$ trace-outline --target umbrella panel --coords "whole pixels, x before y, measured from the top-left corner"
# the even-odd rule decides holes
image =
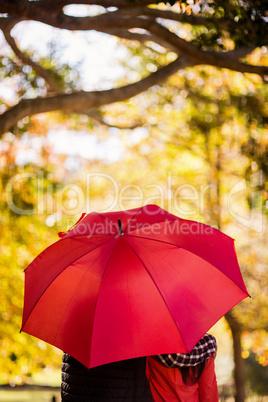
[[[93,332],[90,365],[102,364],[113,361],[159,353],[168,346],[172,351],[180,348],[182,352],[186,352],[177,326],[163,298],[153,280],[140,259],[128,244],[126,239],[122,235],[107,267],[99,293],[95,314],[95,319]],[[107,349],[100,360],[100,350]]]
[[[28,319],[24,322],[23,331],[33,335],[69,353],[75,350],[74,355],[79,361],[83,362],[84,356],[88,354],[91,346],[91,338],[95,307],[98,291],[101,283],[102,277],[114,247],[114,242],[112,241],[97,248],[78,259],[64,270],[60,272],[58,276],[48,284],[45,290],[34,306]]]
[[[71,264],[83,256],[105,244],[110,242],[115,241],[114,237],[106,235],[107,236],[96,236],[90,239],[86,236],[78,236],[75,238],[65,238],[58,241],[46,249],[40,254],[33,261],[25,270],[25,285],[24,304],[22,324],[23,330],[25,324],[35,305],[51,283]]]
[[[182,248],[167,244],[156,242],[148,239],[130,238],[128,240],[131,246],[140,257],[143,263],[166,303],[171,314],[178,326],[183,343],[189,352],[204,334],[209,329],[228,311],[239,302],[248,296],[246,292],[216,267],[198,256]],[[180,352],[180,350],[173,350],[173,352],[166,350],[164,353]],[[236,269],[236,259],[235,264],[232,269]]]

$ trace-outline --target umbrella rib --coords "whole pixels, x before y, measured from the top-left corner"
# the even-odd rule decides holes
[[[126,229],[130,223],[138,213],[142,210],[143,206],[137,210],[136,213],[135,213],[127,224],[125,228],[125,231]]]
[[[51,281],[49,285],[45,288],[36,301],[34,305],[28,315],[23,324],[24,327],[29,318],[32,312],[39,301],[51,284],[67,267],[75,262],[86,255],[89,251],[86,251],[86,252],[82,254],[71,262],[71,264],[69,264],[62,269],[61,272],[56,275]],[[105,244],[106,244],[112,240],[114,240],[115,239],[110,239],[104,243],[101,244],[90,250],[90,252],[95,250],[100,247],[101,247]]]
[[[180,248],[189,252],[203,259],[209,263],[212,266],[219,271],[223,273],[218,267],[213,264],[206,258],[202,257],[191,250],[180,245],[173,243],[157,239],[155,239],[143,236],[132,235],[128,235],[128,236],[146,240],[153,241],[174,246],[178,248]],[[227,277],[234,283],[242,290],[245,291],[245,290],[241,285],[236,283],[230,276],[225,273],[223,274]],[[247,293],[249,296],[248,292]]]
[[[60,330],[65,317],[67,313],[68,309],[72,302],[79,289],[79,286],[80,284],[83,280],[87,272],[88,271],[85,271],[80,279],[79,283],[76,288],[75,292],[73,292],[72,296],[69,301],[67,306],[66,307],[64,314],[62,315],[60,325],[58,325],[58,328],[53,341],[54,341],[54,343],[57,338],[58,334]]]
[[[84,237],[85,237],[86,235],[87,239],[92,237],[95,236],[104,236],[108,237],[109,236],[113,236],[111,240],[115,238],[114,235],[115,234],[99,234],[95,233],[93,234],[87,233],[89,234],[81,234],[65,237],[67,238],[63,237],[57,241],[63,241],[67,239],[71,239],[76,240],[77,238]],[[53,247],[53,244],[52,245]]]
[[[179,248],[185,248],[177,244],[170,242],[158,239],[150,238],[151,237],[139,236],[130,234],[129,236],[131,237],[135,237],[136,238],[148,240],[162,243],[171,245],[175,246]]]
[[[100,295],[102,286],[103,284],[104,277],[106,272],[112,256],[114,251],[114,248],[112,252],[113,253],[111,253],[104,270],[102,276],[101,282],[98,293],[97,300],[95,306],[94,316],[93,323],[95,322],[95,316],[97,308]],[[94,324],[92,330],[91,344],[94,342],[92,342],[94,331]],[[90,363],[90,358],[89,361],[88,363]],[[91,356],[91,353],[90,354]]]
[[[117,226],[116,226],[103,215],[101,213],[97,212],[95,212],[97,215],[101,217],[113,227],[118,231],[118,230]]]
[[[171,317],[179,331],[181,334],[181,332],[180,328],[178,324],[175,320],[170,311],[165,299],[164,298],[160,289],[155,281],[153,277],[140,257],[136,252],[132,246],[128,243],[129,246],[132,250],[143,266],[150,277],[152,281],[158,290],[158,291],[161,296],[161,297],[164,302]]]

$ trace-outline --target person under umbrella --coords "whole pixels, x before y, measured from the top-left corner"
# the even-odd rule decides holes
[[[64,352],[62,364],[62,375],[61,392],[62,402],[121,402],[134,402],[138,401],[149,402],[153,401],[145,371],[146,367],[146,358],[144,357],[115,362],[99,366],[89,369],[78,361]]]
[[[205,334],[189,354],[178,353],[157,355],[147,357],[147,363],[144,357],[116,362],[89,369],[66,353],[63,354],[61,395],[63,402],[101,402],[110,401],[133,402],[137,401],[150,402],[218,402],[218,392],[214,364],[217,346],[215,337],[209,334]]]
[[[192,350],[190,353],[184,354],[183,353],[165,354],[148,357],[147,362],[146,372],[154,402],[173,402],[177,401],[184,402],[219,402],[218,393],[214,362],[217,347],[215,337],[209,334],[205,334]]]

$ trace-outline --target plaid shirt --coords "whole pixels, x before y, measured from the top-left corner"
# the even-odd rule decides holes
[[[209,334],[205,334],[201,339],[195,346],[190,353],[184,354],[185,353],[162,354],[156,355],[152,357],[165,366],[170,368],[188,366],[195,366],[200,363],[210,358],[215,353],[217,348],[216,341],[215,337]]]

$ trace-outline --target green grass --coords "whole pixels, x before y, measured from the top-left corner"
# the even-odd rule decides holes
[[[22,390],[16,391],[5,391],[1,390],[0,393],[0,401],[3,402],[52,402],[52,397],[55,396],[57,402],[60,402],[60,391],[36,391],[30,390],[20,391]]]

